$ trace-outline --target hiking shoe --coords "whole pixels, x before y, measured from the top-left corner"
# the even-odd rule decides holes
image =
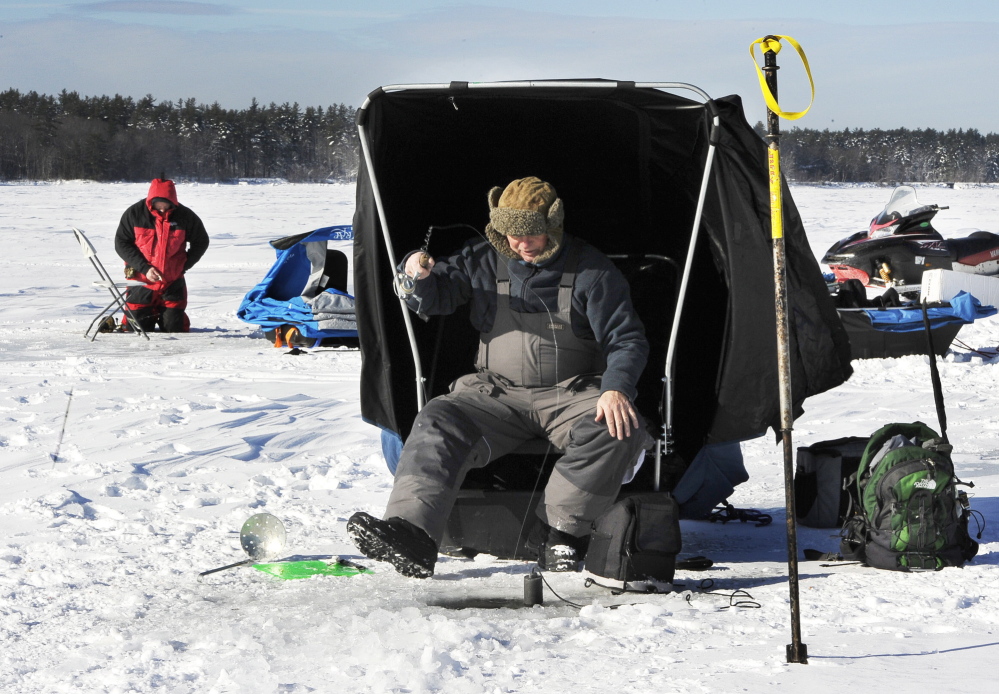
[[[577,571],[588,544],[588,537],[576,537],[546,525],[547,531],[547,536],[543,543],[538,549],[537,563],[539,568],[544,571],[561,572]]]
[[[433,575],[439,549],[426,532],[404,519],[397,517],[382,520],[363,512],[357,512],[350,517],[347,524],[347,532],[358,549],[368,558],[391,563],[398,573],[408,577],[419,578],[428,578]]]

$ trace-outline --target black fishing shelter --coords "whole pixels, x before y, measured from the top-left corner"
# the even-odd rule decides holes
[[[638,407],[662,435],[670,425],[677,452],[689,462],[704,443],[753,438],[780,424],[766,146],[746,122],[738,96],[714,100],[690,85],[583,80],[574,81],[394,86],[375,90],[357,113],[363,156],[359,172],[354,223],[354,283],[362,358],[361,395],[362,417],[405,438],[422,403],[446,391],[454,379],[473,370],[477,337],[464,312],[423,321],[408,311],[394,293],[395,265],[407,252],[424,246],[429,226],[467,224],[481,232],[488,220],[487,191],[521,177],[537,176],[553,184],[565,206],[565,233],[582,237],[613,258],[631,282],[633,298],[651,341],[650,361],[639,385]],[[787,245],[793,399],[797,413],[805,398],[838,385],[850,375],[848,342],[808,244],[793,201],[785,189],[784,206]],[[446,257],[476,233],[462,227],[433,232],[427,249],[431,256]],[[683,90],[694,99],[670,93]]]

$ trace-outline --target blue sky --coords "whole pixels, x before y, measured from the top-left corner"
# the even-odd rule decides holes
[[[999,68],[999,0],[879,2],[800,0],[794,3],[749,3],[742,0],[635,0],[627,2],[495,0],[472,3],[453,0],[277,1],[85,0],[50,1],[0,0],[0,62],[4,67],[0,87],[56,93],[64,88],[86,94],[152,95],[159,99],[190,98],[241,109],[255,96],[261,103],[295,101],[302,105],[357,104],[376,86],[407,83],[591,77],[644,81],[682,81],[694,83],[712,95],[741,94],[750,122],[763,118],[764,108],[747,48],[752,41],[770,32],[794,36],[806,49],[816,83],[816,105],[797,125],[816,128],[871,127],[976,128],[984,132],[999,132],[999,106],[994,76]],[[780,52],[781,105],[790,110],[802,109],[808,102],[807,82],[796,57],[790,49]]]

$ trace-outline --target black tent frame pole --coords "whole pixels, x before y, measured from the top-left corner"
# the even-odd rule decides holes
[[[790,362],[790,336],[786,271],[786,252],[783,231],[782,185],[779,160],[779,144],[780,134],[778,114],[768,107],[767,114],[767,137],[773,246],[777,343],[784,473],[788,563],[792,643],[786,646],[787,663],[807,664],[807,647],[801,639],[795,503],[793,483],[792,432],[793,419]],[[779,47],[779,37],[766,36],[763,44],[765,80],[773,99],[777,104],[777,52],[769,47],[771,40]]]
[[[662,484],[661,474],[663,458],[675,452],[674,425],[674,400],[676,365],[676,353],[679,329],[701,228],[704,208],[708,189],[713,172],[713,164],[720,127],[720,118],[714,101],[709,100],[705,102],[707,117],[708,145],[689,243],[675,305],[672,325],[668,342],[664,377],[663,404],[663,434],[657,442],[653,490],[659,492]]]

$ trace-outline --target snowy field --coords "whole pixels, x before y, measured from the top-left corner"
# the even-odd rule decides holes
[[[252,513],[268,510],[288,526],[289,554],[358,556],[345,533],[345,520],[357,510],[381,513],[391,485],[375,430],[359,419],[359,353],[325,349],[295,357],[272,347],[233,315],[244,293],[262,277],[274,258],[268,239],[352,220],[352,185],[179,185],[180,200],[202,215],[212,239],[212,248],[188,277],[193,333],[144,339],[116,333],[85,342],[81,333],[106,300],[68,228],[84,228],[108,266],[118,271],[112,236],[122,210],[145,194],[146,185],[73,183],[0,186],[0,328],[0,692],[58,692],[668,692],[863,691],[916,681],[927,691],[996,692],[991,660],[999,654],[999,363],[957,346],[940,365],[958,474],[976,484],[973,504],[989,521],[978,557],[967,568],[912,574],[801,563],[802,624],[811,664],[786,665],[784,649],[790,638],[780,449],[770,436],[743,444],[752,479],[738,489],[731,502],[774,514],[769,528],[683,522],[684,556],[705,554],[717,562],[707,573],[677,572],[687,590],[710,577],[719,591],[746,590],[761,607],[725,609],[728,599],[695,591],[627,599],[584,585],[578,575],[549,575],[553,587],[583,609],[560,604],[547,592],[545,606],[516,610],[529,564],[479,557],[473,560],[442,558],[433,580],[406,580],[381,563],[373,575],[284,582],[246,567],[196,580],[198,572],[242,559],[238,529]],[[884,423],[919,419],[937,427],[926,361],[916,357],[855,362],[851,381],[807,402],[794,434],[796,445],[871,432]],[[815,253],[865,226],[891,194],[885,187],[793,187]],[[922,202],[951,206],[935,222],[946,236],[966,226],[999,231],[999,188],[919,189]],[[974,348],[999,348],[999,318],[965,327],[957,338]],[[835,532],[800,529],[800,547],[835,550]],[[69,405],[59,461],[52,459]]]

